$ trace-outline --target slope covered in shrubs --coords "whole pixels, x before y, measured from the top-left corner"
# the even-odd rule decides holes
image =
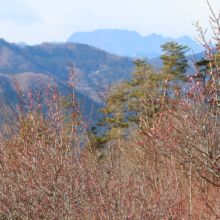
[[[202,29],[196,24],[207,53],[208,67],[206,62],[201,66],[195,63],[198,70],[196,74],[188,74],[186,90],[182,88],[174,81],[176,76],[172,70],[172,60],[179,60],[178,56],[166,53],[169,68],[158,73],[142,60],[136,60],[136,69],[133,73],[133,79],[115,87],[105,87],[100,84],[101,90],[98,94],[104,103],[100,111],[104,114],[95,127],[105,127],[102,133],[94,127],[90,129],[92,122],[92,117],[83,117],[83,103],[79,101],[75,92],[77,81],[74,67],[70,65],[70,72],[67,86],[70,92],[68,100],[63,101],[54,84],[42,85],[40,75],[38,81],[40,86],[38,90],[30,90],[26,93],[21,90],[18,83],[14,81],[16,87],[18,104],[16,109],[11,108],[9,104],[0,102],[1,131],[0,138],[0,219],[206,219],[219,218],[220,214],[219,203],[220,176],[219,119],[219,81],[220,77],[219,56],[205,41]],[[219,25],[217,18],[213,17],[213,25]],[[218,51],[220,51],[219,38],[216,38]],[[168,88],[171,92],[164,93],[164,88]],[[134,115],[127,115],[133,111]]]

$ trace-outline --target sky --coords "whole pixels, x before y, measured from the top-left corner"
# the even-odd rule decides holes
[[[210,26],[209,21],[210,10],[206,0],[115,0],[6,0],[0,0],[0,37],[9,42],[13,42],[17,43],[22,41],[30,45],[39,44],[43,42],[50,42],[54,41],[61,42],[65,42],[73,33],[81,31],[88,32],[99,29],[124,29],[132,31],[136,31],[144,37],[153,33],[160,34],[165,37],[169,37],[178,38],[186,35],[193,38],[198,36],[196,29],[191,23],[199,20],[200,24],[203,29],[208,28],[207,40],[213,36]],[[220,6],[220,0],[208,0],[216,16],[219,14]]]

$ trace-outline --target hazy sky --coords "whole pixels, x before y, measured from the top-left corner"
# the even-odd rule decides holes
[[[75,32],[80,31],[88,32],[98,29],[121,29],[134,30],[138,32],[143,36],[149,35],[155,33],[168,37],[178,38],[187,35],[193,38],[198,35],[195,29],[191,22],[200,21],[201,27],[205,28],[207,27],[209,31],[208,38],[212,36],[209,21],[210,11],[206,0],[0,0],[0,37],[10,42],[16,42],[23,41],[29,44],[37,44],[42,42],[61,41],[66,41],[69,36]],[[220,0],[209,0],[213,10],[218,15],[220,8]]]

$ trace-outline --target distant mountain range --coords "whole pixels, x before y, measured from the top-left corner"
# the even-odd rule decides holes
[[[21,41],[16,44],[18,45],[27,46],[27,44],[25,42]]]
[[[174,41],[184,46],[188,46],[192,49],[187,54],[193,54],[192,51],[193,50],[195,54],[201,52],[204,50],[203,46],[199,44],[186,35],[180,38],[175,39],[170,37],[163,37],[162,35],[158,35],[154,33],[148,36],[141,36],[138,32],[134,31],[121,30],[115,29],[116,30],[108,29],[100,29],[90,32],[77,32],[71,35],[67,40],[67,42],[72,42],[90,45],[104,50],[110,53],[116,54],[121,56],[138,57],[146,57],[150,59],[158,57],[163,53],[160,47],[163,44],[167,42]]]
[[[95,30],[91,32],[77,32],[73,34],[68,38],[66,42],[68,42],[78,43],[96,47],[106,51],[106,52],[119,55],[120,56],[124,56],[134,58],[146,57],[150,59],[156,58],[163,54],[163,51],[161,51],[161,45],[167,42],[174,41],[184,46],[187,46],[192,49],[186,54],[189,55],[194,53],[196,54],[201,52],[204,50],[203,46],[199,44],[188,36],[184,36],[180,38],[175,39],[170,37],[164,37],[160,35],[154,33],[148,36],[141,36],[138,32],[134,31],[121,30],[117,29],[98,29],[100,30]],[[20,42],[16,45],[23,46],[29,46],[24,42]],[[56,44],[61,44],[66,43],[64,42],[59,42],[53,41],[49,43]]]
[[[86,96],[88,102],[91,103],[93,98],[96,104],[100,101],[97,96],[95,90],[99,90],[99,86],[98,79],[104,86],[120,79],[128,80],[130,77],[130,73],[133,69],[134,65],[131,59],[108,53],[100,49],[87,45],[75,43],[65,43],[61,44],[47,43],[43,43],[39,45],[31,46],[19,45],[7,42],[3,39],[0,39],[0,81],[7,94],[12,98],[15,96],[15,89],[12,84],[10,78],[12,72],[19,81],[24,92],[27,92],[28,86],[35,87],[37,74],[41,74],[43,82],[47,82],[48,76],[55,76],[58,88],[63,94],[69,94],[69,91],[67,90],[65,81],[69,72],[69,66],[68,68],[66,57],[70,63],[75,63],[76,73],[81,80],[77,85],[76,89],[80,97]]]
[[[66,87],[65,81],[69,72],[66,56],[70,63],[75,63],[76,73],[81,80],[76,86],[76,90],[79,97],[83,98],[84,94],[90,107],[93,99],[97,110],[100,100],[95,91],[99,89],[99,80],[104,86],[110,83],[119,81],[128,80],[131,78],[130,72],[134,69],[133,58],[129,57],[124,57],[109,53],[96,47],[84,44],[68,42],[66,43],[59,42],[43,43],[39,45],[29,46],[22,42],[18,44],[10,43],[0,38],[0,56],[1,60],[0,65],[0,81],[7,95],[12,99],[15,97],[15,89],[11,82],[11,71],[15,75],[24,92],[28,92],[28,86],[36,88],[37,75],[40,74],[43,82],[47,82],[49,76],[55,76],[58,88],[61,93],[65,95],[70,94]],[[159,70],[163,65],[162,61],[159,57],[152,59],[148,59],[148,63],[153,65],[154,69]],[[196,71],[191,60],[187,57],[190,68],[190,72],[193,73]],[[203,52],[195,55],[198,61],[204,56]],[[151,54],[156,54],[156,52],[152,52]],[[0,96],[2,94],[0,90]]]

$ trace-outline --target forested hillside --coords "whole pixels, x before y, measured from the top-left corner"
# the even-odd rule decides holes
[[[60,84],[65,84],[66,75],[69,71],[67,63],[67,58],[70,63],[75,63],[76,71],[78,75],[78,79],[81,78],[80,83],[76,86],[77,90],[87,96],[87,97],[99,102],[101,100],[97,98],[95,90],[99,89],[98,80],[104,85],[122,80],[127,80],[131,78],[130,72],[134,69],[133,59],[118,56],[90,46],[81,44],[73,43],[56,44],[46,43],[34,46],[26,46],[22,45],[20,46],[6,42],[5,40],[1,39],[0,42],[0,55],[1,59],[0,68],[0,73],[3,74],[11,75],[11,72],[16,75],[17,74],[26,73],[22,75],[23,79],[22,86],[26,88],[34,83],[29,73],[39,74],[38,73],[53,77],[56,76],[57,82]],[[153,64],[153,67],[158,70],[163,64],[160,58],[148,60],[148,64]],[[194,68],[192,63],[189,58],[189,67]],[[192,69],[189,71],[196,71]],[[21,78],[19,74],[17,77]],[[200,55],[198,60],[201,59]]]
[[[28,85],[24,85],[24,82],[30,83],[34,81],[24,79],[32,77],[27,73],[43,74],[51,77],[56,76],[57,81],[61,84],[65,82],[66,77],[69,71],[69,68],[67,64],[67,59],[69,63],[75,63],[76,71],[78,75],[78,80],[81,76],[81,81],[77,86],[77,90],[88,96],[98,101],[95,90],[99,89],[98,80],[105,85],[119,79],[128,79],[130,76],[130,72],[134,66],[133,62],[129,59],[108,53],[97,48],[86,45],[73,43],[57,44],[44,43],[40,45],[32,46],[19,46],[9,43],[2,39],[0,41],[0,58],[1,56],[0,71],[1,74],[18,74],[25,73],[22,85],[27,89]]]

